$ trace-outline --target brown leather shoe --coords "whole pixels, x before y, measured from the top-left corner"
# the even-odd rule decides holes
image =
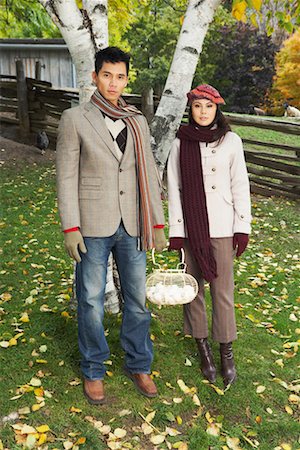
[[[157,389],[155,384],[149,374],[141,373],[130,373],[125,367],[124,371],[126,376],[132,380],[137,390],[143,395],[149,398],[152,398],[157,396]]]
[[[105,399],[104,390],[104,385],[102,380],[92,380],[84,379],[83,382],[83,391],[85,396],[90,404],[97,405],[99,405],[103,403]]]

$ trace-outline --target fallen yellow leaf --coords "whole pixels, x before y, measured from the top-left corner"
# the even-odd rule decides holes
[[[290,394],[288,398],[289,402],[292,403],[299,404],[300,402],[300,397],[298,395],[294,394]]]
[[[178,415],[176,416],[176,420],[179,426],[180,425],[183,423],[182,417],[181,419],[181,416]]]
[[[151,443],[155,444],[153,445],[158,445],[164,442],[165,440],[165,436],[163,435],[155,435],[150,438]]]
[[[27,312],[23,313],[19,320],[24,323],[26,323],[30,321],[29,317]]]
[[[149,423],[150,422],[152,421],[155,416],[156,412],[155,410],[151,412],[146,416],[145,421]]]
[[[45,424],[45,425],[38,426],[36,429],[39,433],[46,433],[47,431],[51,431],[50,430],[49,426]]]
[[[41,386],[41,384],[42,384],[40,379],[34,377],[30,380],[29,384],[32,386],[37,387]]]
[[[256,392],[256,393],[260,394],[264,392],[266,388],[266,387],[261,385],[257,387]]]
[[[82,411],[81,409],[73,406],[71,406],[69,410],[71,412],[77,413],[81,413]]]
[[[219,436],[220,432],[221,424],[217,423],[209,423],[208,427],[207,427],[206,431],[208,434],[217,437],[215,436]]]
[[[142,422],[141,428],[144,434],[147,435],[151,434],[153,432],[153,428],[148,424],[145,421],[143,424]]]
[[[41,445],[47,442],[47,434],[45,433],[41,433],[38,439],[38,445]]]
[[[191,389],[185,384],[183,380],[179,379],[178,381],[177,379],[177,383],[180,388],[185,394],[189,394],[191,391]]]
[[[200,401],[197,395],[195,393],[193,396],[193,402],[195,405],[200,407],[201,405]]]
[[[32,409],[33,412],[37,411],[43,407],[44,405],[45,407],[45,403],[44,402],[40,402],[42,403],[32,405],[31,409]]]
[[[125,437],[127,433],[127,431],[123,429],[120,428],[116,428],[114,432],[114,435],[119,439],[121,439]]]

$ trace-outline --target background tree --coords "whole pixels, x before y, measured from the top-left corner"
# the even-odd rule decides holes
[[[276,56],[276,74],[274,87],[281,93],[282,99],[289,102],[290,104],[299,108],[300,104],[300,28],[293,35],[284,42],[282,47]]]
[[[38,1],[18,0],[3,0],[0,4],[0,38],[52,38],[62,37],[58,29],[54,24],[49,15],[45,13],[45,9],[40,5]]]
[[[259,31],[251,25],[240,22],[236,24],[226,20],[227,25],[220,25],[227,13],[221,10],[216,17],[207,34],[196,72],[193,84],[207,83],[216,84],[226,99],[226,105],[225,109],[237,112],[251,113],[254,106],[263,106],[266,92],[271,88],[275,71],[274,66],[274,57],[277,49],[270,37]]]
[[[174,52],[181,25],[180,19],[185,10],[176,5],[172,6],[164,1],[150,0],[139,8],[134,21],[129,29],[124,35],[125,39],[130,43],[133,69],[136,75],[130,85],[133,92],[142,92],[145,88],[153,88],[154,94],[161,95],[171,63],[171,56]]]

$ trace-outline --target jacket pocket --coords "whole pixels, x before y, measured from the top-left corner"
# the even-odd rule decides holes
[[[98,188],[101,186],[102,182],[102,178],[100,177],[82,177],[80,181],[80,185],[85,186],[85,188]]]

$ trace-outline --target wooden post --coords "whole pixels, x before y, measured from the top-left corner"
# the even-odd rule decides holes
[[[27,88],[25,75],[23,63],[20,59],[16,61],[17,85],[18,110],[18,114],[20,130],[22,135],[27,136],[29,135],[30,129],[29,114],[28,107]]]
[[[147,88],[149,89],[145,89],[142,93],[142,97],[141,101],[142,111],[146,118],[148,122],[148,124],[150,123],[154,115],[154,108],[153,89],[151,88]]]
[[[41,62],[40,60],[36,60],[35,65],[35,79],[40,80],[41,80]]]

